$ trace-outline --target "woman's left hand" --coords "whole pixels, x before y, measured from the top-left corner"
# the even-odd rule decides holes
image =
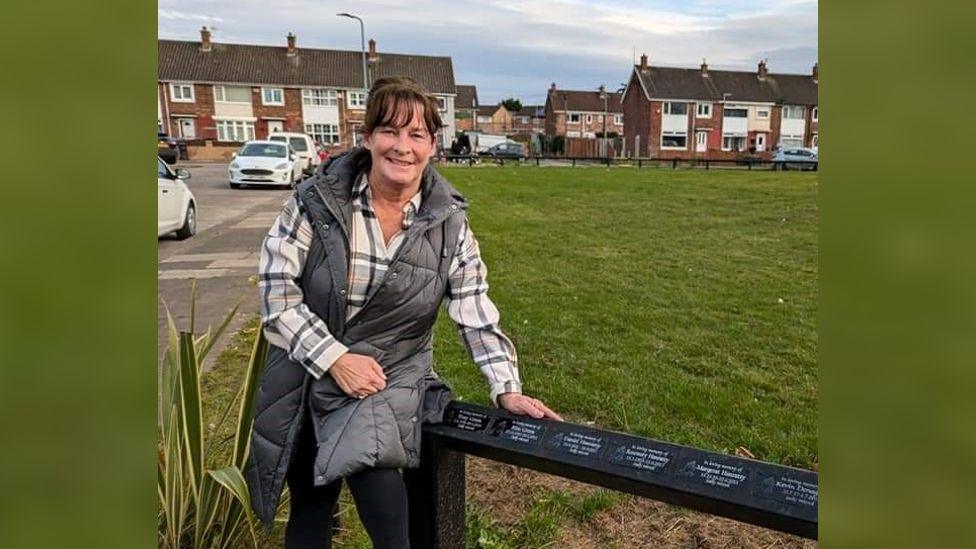
[[[541,400],[517,393],[504,393],[498,396],[498,402],[500,407],[514,414],[521,415],[527,415],[536,419],[548,418],[560,421],[564,421],[561,416],[547,407]]]

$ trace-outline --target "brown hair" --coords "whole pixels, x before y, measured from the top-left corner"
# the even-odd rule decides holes
[[[413,79],[403,76],[381,78],[375,81],[370,89],[367,103],[363,133],[368,134],[381,125],[399,128],[406,126],[413,119],[418,107],[422,108],[422,119],[432,139],[438,130],[443,127],[437,100]]]

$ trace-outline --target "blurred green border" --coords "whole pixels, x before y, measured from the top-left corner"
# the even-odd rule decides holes
[[[155,485],[156,289],[155,190],[148,164],[155,146],[156,3],[110,0],[103,2],[7,2],[3,9],[4,32],[0,34],[0,65],[3,69],[0,103],[3,123],[0,139],[4,167],[0,220],[0,351],[0,429],[3,439],[0,459],[0,547],[150,547],[155,545]]]
[[[821,317],[820,325],[821,407],[821,541],[824,547],[976,547],[976,474],[976,435],[973,391],[976,368],[976,265],[974,261],[974,195],[971,172],[974,82],[972,32],[976,18],[976,4],[957,2],[829,2],[821,3],[820,77]]]

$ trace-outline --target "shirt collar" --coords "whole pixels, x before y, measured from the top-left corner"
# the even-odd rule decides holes
[[[352,199],[360,201],[362,205],[372,211],[371,198],[371,192],[368,182],[367,174],[364,171],[356,181],[352,189]],[[407,229],[412,225],[421,204],[422,198],[422,191],[418,190],[403,207],[403,214],[402,228]]]

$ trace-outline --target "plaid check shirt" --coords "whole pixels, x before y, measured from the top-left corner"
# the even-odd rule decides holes
[[[325,322],[308,308],[298,283],[314,233],[304,211],[293,196],[289,199],[264,240],[259,266],[262,322],[268,342],[285,349],[292,360],[301,364],[318,380],[348,348],[330,334]],[[456,324],[470,357],[479,368],[491,387],[491,398],[494,403],[500,393],[522,392],[514,344],[499,328],[499,312],[487,294],[486,267],[481,259],[478,243],[465,219],[449,270],[448,288],[445,297],[448,314]],[[358,178],[352,190],[352,220],[350,226],[350,260],[347,290],[347,322],[359,312],[370,289],[381,280],[420,206],[421,196],[419,192],[404,205],[402,230],[386,243],[378,220],[371,206],[372,196],[365,174]]]

